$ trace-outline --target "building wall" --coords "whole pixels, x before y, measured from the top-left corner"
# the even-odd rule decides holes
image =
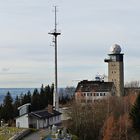
[[[32,117],[30,117],[29,120],[29,126],[35,128],[39,129],[40,128],[44,128],[48,127],[48,120],[46,119],[40,119]]]
[[[28,114],[24,114],[26,115],[21,116],[18,118],[16,118],[16,127],[21,128],[29,128],[29,125]]]
[[[57,116],[56,116],[49,118],[49,125],[52,125],[61,123],[61,115]]]
[[[77,102],[78,101],[82,103],[82,102],[85,103],[83,102],[91,103],[95,101],[96,100],[104,99],[108,97],[109,95],[110,97],[112,92],[76,92],[75,96],[76,95],[75,97]]]
[[[61,116],[59,115],[60,116],[55,116],[48,119],[47,118],[45,119],[41,119],[33,117],[30,117],[29,122],[29,126],[37,129],[49,127],[51,125],[57,124],[61,123]]]
[[[48,119],[40,119],[33,117],[29,117],[28,119],[28,114],[24,115],[16,119],[16,127],[23,128],[27,128],[32,127],[37,129],[44,128],[48,127],[48,126],[56,124],[61,123],[61,115],[52,117],[51,119],[50,117],[48,121]],[[48,122],[49,121],[49,124]]]
[[[118,62],[114,61],[115,62],[111,61],[113,62],[109,62],[108,67],[108,78],[109,82],[114,82],[114,84],[116,88],[116,95],[119,96],[123,95],[124,91],[124,77],[123,66],[123,62],[116,61]]]
[[[37,129],[44,128],[48,127],[47,119],[39,119],[35,120],[37,121]]]

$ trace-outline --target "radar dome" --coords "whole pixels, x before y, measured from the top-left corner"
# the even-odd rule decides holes
[[[116,44],[113,44],[110,49],[111,53],[116,54],[120,54],[121,53],[121,49],[120,45]]]

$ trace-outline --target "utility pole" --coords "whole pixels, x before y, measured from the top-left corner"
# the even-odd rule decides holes
[[[59,109],[59,102],[58,87],[58,83],[57,68],[57,36],[61,34],[61,33],[57,31],[57,16],[56,11],[57,13],[57,8],[55,5],[54,9],[55,7],[55,23],[54,30],[48,34],[53,35],[54,39],[53,44],[54,42],[55,52],[55,82],[54,87],[53,102],[53,106],[56,108],[54,109],[58,111]]]

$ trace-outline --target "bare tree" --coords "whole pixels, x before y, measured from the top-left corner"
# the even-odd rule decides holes
[[[99,101],[92,104],[84,104],[84,105],[76,103],[76,102],[73,103],[69,115],[71,118],[71,124],[70,128],[72,132],[78,136],[80,140],[90,140],[94,139],[95,140],[102,139],[102,127],[104,123],[107,113],[107,105],[106,101]]]
[[[140,93],[140,82],[138,81],[130,81],[132,82],[127,82],[125,85],[125,95],[131,94],[135,94]]]
[[[138,81],[130,81],[132,82],[127,82],[125,85],[125,87],[133,88],[137,88],[140,87],[140,82]]]

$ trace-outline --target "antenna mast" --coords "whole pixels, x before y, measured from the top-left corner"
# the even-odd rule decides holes
[[[54,86],[53,101],[53,106],[56,108],[54,109],[58,111],[59,109],[59,99],[58,90],[58,86],[57,71],[57,36],[61,34],[61,33],[57,31],[57,16],[56,11],[57,13],[57,8],[55,5],[54,9],[55,7],[55,26],[53,31],[48,33],[51,35],[53,35],[54,39],[53,44],[54,42],[55,52],[55,82]]]

